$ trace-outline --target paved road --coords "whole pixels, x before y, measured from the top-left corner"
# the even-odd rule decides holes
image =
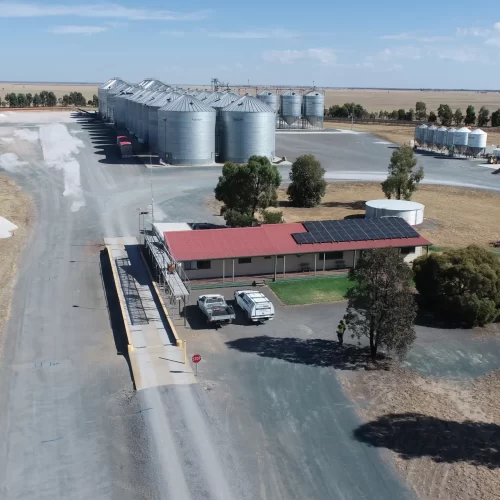
[[[0,425],[3,431],[0,443],[0,469],[0,497],[7,499],[149,499],[166,498],[185,499],[266,498],[265,492],[279,490],[280,482],[292,481],[288,465],[299,475],[302,456],[295,464],[268,453],[259,461],[263,478],[268,467],[274,473],[264,480],[275,484],[260,491],[244,467],[248,453],[253,453],[248,436],[227,438],[223,424],[216,419],[208,392],[198,387],[170,387],[133,392],[126,359],[118,354],[123,348],[118,327],[111,329],[100,270],[103,237],[137,235],[137,208],[150,204],[151,190],[150,176],[141,164],[122,164],[115,156],[114,135],[98,124],[68,120],[57,124],[46,115],[40,128],[35,113],[23,115],[24,122],[0,124],[0,136],[15,140],[0,142],[0,155],[11,154],[1,163],[34,199],[38,215],[34,233],[20,264],[10,323],[7,330],[0,373]],[[204,203],[212,193],[220,168],[171,169],[153,171],[155,211],[164,220],[216,220]],[[302,152],[313,151],[326,163],[328,171],[349,172],[353,164],[358,171],[384,170],[391,150],[381,145],[369,145],[367,137],[339,135],[334,139],[311,140]],[[311,470],[310,480],[322,481],[326,492],[336,486],[331,474],[347,472],[323,470],[319,461]],[[352,464],[377,478],[377,456],[363,453]],[[278,136],[278,153],[292,157],[302,141]],[[360,498],[358,488],[347,486],[334,494],[340,498]],[[39,134],[35,138],[15,135],[23,126]],[[380,491],[390,491],[390,480],[379,476]],[[333,387],[321,395],[326,401],[340,392]],[[467,166],[464,182],[477,171]],[[324,140],[331,141],[333,154],[329,153]],[[251,391],[251,379],[245,387],[233,389]],[[334,424],[344,426],[345,417]],[[265,369],[266,376],[272,377],[272,370]]]

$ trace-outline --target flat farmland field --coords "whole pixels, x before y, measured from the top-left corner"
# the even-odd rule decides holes
[[[0,96],[3,100],[6,94],[13,93],[23,93],[25,94],[30,93],[32,94],[39,93],[44,90],[54,92],[57,98],[62,98],[63,96],[72,92],[81,92],[87,101],[92,99],[93,95],[97,94],[98,84],[93,84],[45,83],[1,82],[0,83]]]

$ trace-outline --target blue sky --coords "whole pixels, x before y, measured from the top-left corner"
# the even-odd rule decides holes
[[[237,84],[302,85],[332,86],[426,88],[500,88],[500,5],[498,0],[468,1],[437,1],[419,0],[412,2],[381,0],[300,2],[296,0],[282,1],[170,1],[151,0],[99,3],[75,1],[54,2],[50,0],[28,3],[0,1],[0,45],[2,49],[0,79],[22,81],[103,81],[114,75],[137,82],[145,77],[155,77],[169,83],[194,84],[209,84],[212,77]]]

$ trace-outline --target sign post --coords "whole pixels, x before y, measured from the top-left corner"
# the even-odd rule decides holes
[[[197,369],[198,363],[202,360],[201,355],[197,354],[194,354],[192,357],[192,362],[195,363],[195,376],[197,376],[198,368]]]

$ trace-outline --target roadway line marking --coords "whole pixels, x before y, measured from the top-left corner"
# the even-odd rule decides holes
[[[150,407],[148,408],[142,409],[136,412],[137,414],[141,413],[145,411],[152,410],[152,408]]]
[[[64,438],[60,437],[54,439],[41,441],[41,444],[52,442],[59,441],[57,440],[61,440]]]

